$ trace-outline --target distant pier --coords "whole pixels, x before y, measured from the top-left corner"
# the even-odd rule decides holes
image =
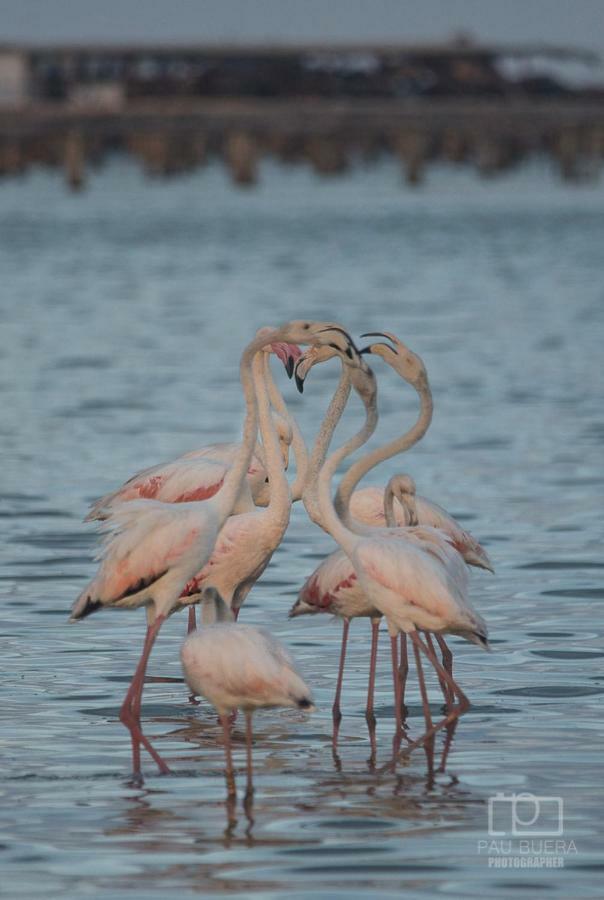
[[[257,183],[260,161],[268,155],[288,164],[306,164],[323,176],[337,176],[359,161],[367,162],[387,153],[399,160],[403,180],[412,185],[420,184],[430,163],[440,161],[471,166],[483,177],[493,176],[536,155],[547,156],[565,181],[596,178],[604,159],[604,90],[569,91],[551,80],[507,81],[496,65],[505,50],[461,45],[433,48],[147,48],[0,48],[0,176],[19,176],[35,165],[62,169],[67,184],[75,191],[84,187],[90,171],[116,152],[133,155],[151,178],[175,176],[204,165],[209,158],[221,158],[234,183],[245,188]],[[525,48],[514,52],[523,60],[530,50]]]

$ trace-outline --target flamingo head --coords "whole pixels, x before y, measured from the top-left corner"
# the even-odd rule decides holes
[[[352,384],[355,390],[361,397],[364,403],[370,403],[375,400],[376,384],[373,372],[366,364],[360,367],[347,364],[339,351],[330,345],[312,346],[303,352],[296,363],[294,370],[296,385],[299,392],[303,393],[305,380],[312,368],[316,365],[338,356],[348,365],[348,369]]]
[[[278,340],[274,342],[266,345],[264,349],[266,353],[274,353],[283,364],[290,379],[293,375],[295,363],[300,357],[302,352],[296,344]],[[275,329],[268,327],[258,329],[256,333],[256,337],[261,337],[268,336]]]
[[[418,520],[415,501],[416,493],[416,486],[412,477],[406,474],[395,474],[389,481],[386,487],[385,494],[386,499],[391,495],[398,500],[405,512],[407,525],[412,526],[418,525]]]
[[[380,356],[393,367],[402,378],[418,390],[428,386],[428,377],[426,368],[421,358],[411,350],[398,338],[394,334],[387,332],[373,332],[360,335],[364,337],[376,336],[384,338],[391,343],[375,342],[360,350],[361,354],[369,353]]]
[[[295,320],[287,323],[275,330],[275,339],[297,344],[302,344],[314,346],[329,346],[339,355],[346,364],[352,367],[363,369],[367,368],[352,338],[344,328],[336,323],[300,320]]]

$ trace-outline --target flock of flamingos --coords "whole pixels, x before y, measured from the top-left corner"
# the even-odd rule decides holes
[[[313,697],[286,649],[267,631],[237,622],[242,604],[282,540],[289,522],[292,502],[301,499],[311,520],[332,536],[340,548],[327,557],[307,579],[289,616],[330,612],[343,620],[342,644],[333,714],[333,745],[335,750],[341,717],[340,699],[350,619],[364,617],[371,621],[371,650],[366,714],[373,756],[376,742],[373,701],[380,620],[385,617],[390,637],[396,725],[391,766],[416,747],[433,745],[435,732],[446,728],[442,770],[457,720],[470,704],[452,673],[452,655],[442,635],[454,633],[488,650],[487,626],[468,601],[468,564],[492,570],[486,550],[443,509],[415,493],[415,484],[409,475],[395,475],[384,489],[356,487],[374,466],[413,446],[426,433],[432,418],[432,399],[425,364],[401,340],[387,332],[362,335],[381,338],[360,351],[343,326],[325,322],[293,321],[278,328],[263,328],[243,351],[239,370],[246,408],[241,444],[213,444],[142,472],[94,504],[87,519],[99,520],[105,533],[98,572],[73,605],[71,620],[79,620],[104,607],[147,608],[147,630],[140,659],[119,714],[131,735],[134,776],[141,780],[141,746],[147,750],[163,774],[171,770],[142,731],[140,716],[145,673],[151,651],[164,620],[176,611],[188,607],[188,633],[181,650],[182,669],[193,696],[203,696],[215,707],[223,728],[228,794],[235,795],[230,733],[237,709],[246,713],[247,798],[252,789],[252,713],[257,708],[287,706],[312,711]],[[366,354],[378,356],[418,393],[421,408],[416,421],[402,436],[364,455],[348,468],[332,497],[332,479],[340,463],[369,439],[378,422],[376,378],[366,362]],[[336,356],[341,360],[341,376],[310,454],[273,378],[270,366],[271,353],[279,358],[301,392],[311,367]],[[425,732],[412,742],[405,726],[405,686],[408,669],[408,639],[413,650],[425,721]],[[353,389],[364,404],[365,420],[359,432],[327,457],[331,439]],[[432,720],[421,659],[434,668],[445,700],[442,720]],[[290,445],[296,458],[296,478],[291,486],[286,476]],[[195,605],[200,604],[202,628],[196,629]]]

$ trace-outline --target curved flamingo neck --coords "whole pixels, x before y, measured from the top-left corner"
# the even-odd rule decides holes
[[[267,512],[277,521],[288,523],[291,505],[291,498],[288,481],[285,474],[284,465],[274,421],[271,414],[266,377],[267,368],[269,363],[267,354],[257,354],[254,363],[254,379],[258,406],[259,424],[261,435],[266,457],[266,468],[270,486],[270,495]]]
[[[338,514],[348,526],[352,528],[352,520],[350,514],[350,499],[360,480],[374,467],[380,463],[396,455],[409,449],[423,437],[431,422],[433,411],[433,404],[431,391],[427,380],[416,389],[420,400],[420,411],[417,419],[413,426],[400,437],[366,454],[359,460],[351,466],[339,484],[335,500],[335,508]]]
[[[348,456],[364,444],[372,435],[377,424],[377,407],[374,403],[371,407],[366,408],[366,419],[363,427],[337,450],[330,455],[320,470],[317,489],[317,494],[320,511],[321,525],[340,545],[348,555],[352,552],[359,538],[338,516],[331,497],[331,481],[340,463]]]
[[[281,392],[275,383],[272,373],[268,354],[265,363],[265,379],[271,404],[289,423],[292,430],[292,446],[296,462],[296,477],[291,487],[292,502],[301,498],[308,470],[308,452],[307,447],[296,419],[289,410],[284,400]]]
[[[343,365],[338,385],[331,400],[314,443],[307,469],[301,496],[307,513],[312,521],[322,527],[322,518],[318,495],[318,480],[320,470],[325,460],[333,434],[341,418],[349,398],[351,390],[351,381],[349,372],[347,367]]]
[[[219,516],[219,529],[231,513],[240,491],[242,482],[246,475],[256,441],[258,424],[258,416],[257,403],[252,374],[252,363],[257,352],[271,341],[271,337],[265,335],[254,340],[244,349],[240,362],[240,377],[246,409],[241,446],[234,461],[225,478],[222,488],[212,499]]]

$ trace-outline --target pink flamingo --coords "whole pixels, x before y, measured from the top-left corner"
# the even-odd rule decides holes
[[[209,499],[221,489],[230,466],[235,461],[241,445],[234,443],[220,443],[210,445],[191,451],[172,461],[151,467],[132,477],[119,489],[102,497],[94,503],[85,521],[104,520],[108,514],[108,510],[117,504],[140,498],[155,499],[170,503],[178,503]],[[244,513],[269,504],[270,488],[264,448],[256,445],[247,474],[233,508],[233,514]],[[299,471],[304,464],[303,443],[297,425],[289,413],[281,395],[273,380],[267,364],[265,371],[265,382],[261,387],[268,392],[274,410],[273,414],[278,432],[283,463],[287,468],[289,457],[289,447],[293,440]],[[291,378],[294,364],[301,352],[295,344],[275,341],[263,348],[266,357],[273,353],[280,359]],[[188,632],[193,631],[196,626],[194,606],[189,605]],[[256,336],[269,333],[272,329],[260,329]]]
[[[426,732],[408,750],[432,737],[440,728],[455,721],[469,706],[467,698],[452,676],[442,666],[417,634],[418,630],[459,635],[472,642],[488,647],[487,632],[485,622],[471,607],[467,598],[467,571],[462,559],[444,533],[423,527],[421,536],[413,535],[413,528],[399,529],[373,529],[365,535],[354,533],[340,517],[331,499],[330,484],[338,465],[359,443],[352,438],[330,456],[320,471],[318,483],[318,497],[324,526],[351,560],[361,589],[376,610],[385,616],[390,634],[395,688],[396,733],[394,762],[402,733],[402,715],[396,639],[399,632],[408,635],[413,643],[426,720]],[[425,654],[441,679],[458,699],[458,705],[451,704],[446,717],[434,726],[430,719],[419,653]]]
[[[309,712],[314,709],[311,691],[298,673],[288,652],[278,640],[265,630],[233,622],[230,610],[212,587],[204,591],[202,615],[205,628],[188,636],[182,645],[181,658],[185,679],[192,692],[205,697],[217,709],[223,729],[226,764],[227,793],[233,798],[236,793],[230,737],[230,716],[235,710],[244,709],[246,719],[247,779],[246,802],[250,800],[253,793],[252,770],[252,715],[257,708],[294,707]],[[212,603],[212,615],[206,618],[206,609]]]
[[[219,532],[232,510],[248,468],[257,433],[257,405],[251,370],[254,357],[270,341],[310,344],[344,343],[344,352],[354,345],[343,330],[328,323],[294,321],[254,340],[244,349],[240,364],[240,373],[246,408],[242,443],[235,461],[225,478],[222,488],[216,495],[202,502],[197,501],[169,504],[154,500],[136,500],[110,508],[105,528],[109,533],[103,550],[99,572],[73,605],[71,621],[79,620],[105,606],[129,608],[146,607],[148,624],[142,655],[120,711],[120,719],[131,731],[134,774],[140,778],[140,745],[148,751],[162,773],[169,772],[168,766],[143,734],[140,724],[140,709],[147,662],[158,633],[167,616],[178,607],[180,594],[187,583],[210,558]]]
[[[180,601],[183,606],[199,602],[204,589],[210,586],[216,589],[222,599],[233,612],[235,620],[248,593],[262,574],[283,537],[289,523],[293,493],[300,497],[307,480],[306,465],[300,466],[300,451],[296,452],[298,463],[298,474],[291,492],[278,451],[269,434],[271,426],[267,396],[264,390],[269,362],[266,354],[263,361],[258,357],[254,364],[261,434],[266,451],[268,477],[271,487],[269,504],[266,508],[231,516],[221,531],[213,553],[206,565],[185,587]],[[345,369],[350,369],[355,380],[354,369],[359,368],[363,373],[360,378],[365,378],[368,368],[359,355],[351,357],[337,347],[330,346],[323,348],[310,348],[314,352],[340,356]]]
[[[134,475],[119,488],[95,501],[84,521],[102,520],[107,517],[109,509],[116,504],[135,499],[154,499],[170,503],[186,502],[209,499],[220,490],[227,472],[239,453],[240,445],[236,443],[215,443],[186,453],[172,461],[150,467]],[[242,496],[238,498],[235,508],[245,512],[252,505],[267,505],[269,492],[265,467],[263,449],[257,444],[246,475],[251,494],[242,491]],[[287,466],[289,446],[292,440],[292,430],[282,398],[273,382],[270,386],[271,399],[276,398],[278,411],[275,417],[285,466]],[[274,352],[283,363],[289,375],[293,373],[293,365],[300,355],[300,349],[295,345],[276,341],[265,348],[267,353]]]
[[[378,488],[352,493],[352,502],[359,495],[381,498],[382,511],[380,516],[375,510],[375,504],[359,503],[356,508],[361,514],[352,520],[347,510],[351,494],[363,474],[380,461],[408,448],[422,437],[431,420],[432,402],[425,368],[421,360],[392,334],[386,334],[395,346],[375,345],[367,349],[383,356],[401,377],[413,385],[420,395],[421,409],[417,422],[405,435],[393,442],[368,454],[352,467],[343,478],[336,496],[336,504],[342,517],[353,530],[361,534],[372,534],[364,525],[377,526],[385,522],[385,509],[391,513],[387,525],[408,524],[421,524],[441,526],[468,563],[490,568],[488,557],[480,544],[443,510],[422,498],[416,505],[414,493],[413,514],[417,521],[408,521],[404,509],[397,503],[400,512],[397,521],[393,517],[392,509],[395,495],[399,489],[406,490],[405,476],[396,476],[391,480],[385,493]],[[340,700],[350,618],[370,617],[372,626],[371,653],[366,713],[373,750],[375,721],[373,706],[380,614],[363,592],[351,563],[342,551],[335,551],[321,563],[306,581],[290,614],[296,616],[308,613],[327,612],[343,618],[342,646],[333,710],[335,746],[341,715]],[[401,700],[404,700],[404,684],[408,669],[405,636],[401,635]],[[446,667],[451,674],[451,653],[441,635],[436,635]],[[297,379],[301,368],[307,374],[305,360],[314,351],[307,351],[296,365]],[[451,700],[445,684],[441,683],[446,700]],[[314,520],[321,524],[320,514],[315,514]]]

